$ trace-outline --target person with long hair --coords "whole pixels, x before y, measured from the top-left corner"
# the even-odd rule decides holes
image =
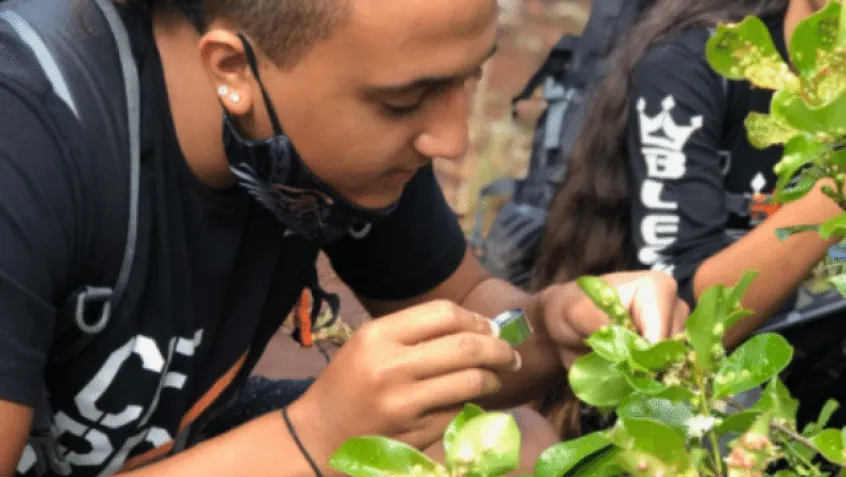
[[[45,475],[280,476],[336,475],[328,466],[330,456],[350,437],[378,433],[424,450],[441,439],[448,422],[471,400],[492,409],[512,408],[534,398],[547,380],[583,353],[581,341],[608,321],[573,283],[554,285],[532,295],[489,276],[467,249],[465,238],[435,179],[433,159],[455,160],[465,155],[471,84],[497,46],[497,6],[495,0],[16,0],[3,3],[0,19],[0,440],[0,477]],[[316,258],[321,249],[376,319],[359,328],[317,379],[285,385],[273,380],[249,380],[254,365],[306,286],[316,290]],[[638,271],[607,275],[649,339],[663,339],[687,311],[671,278],[656,272]],[[73,322],[74,297],[109,296],[95,285],[114,283],[127,249],[134,254],[125,290],[106,326],[94,331],[81,311]],[[140,119],[130,184],[126,157],[102,153],[105,145],[122,140],[120,127],[93,128],[85,119],[90,107],[103,109],[117,121],[128,116]],[[500,337],[489,318],[520,307],[535,332],[516,348]],[[95,65],[109,73],[112,63],[128,75],[118,83],[72,66]],[[130,91],[139,88],[139,107],[91,91]],[[94,336],[68,360],[61,359],[82,334]],[[137,221],[124,215],[137,190]],[[138,227],[130,249],[127,223]],[[46,398],[48,415],[33,413]]]
[[[658,0],[647,10],[617,48],[606,75],[597,90],[572,154],[567,178],[557,192],[538,254],[531,287],[538,289],[583,275],[633,268],[660,270],[676,278],[682,296],[692,308],[703,291],[715,285],[734,286],[748,269],[760,272],[743,301],[755,313],[726,333],[726,345],[736,345],[782,308],[834,243],[811,233],[795,235],[782,242],[775,231],[784,226],[822,222],[843,212],[821,191],[822,181],[803,199],[777,207],[768,201],[777,180],[772,167],[780,160],[784,148],[755,149],[748,142],[743,121],[751,111],[767,112],[773,91],[754,88],[746,81],[726,81],[707,64],[705,45],[719,23],[739,22],[751,14],[764,20],[779,52],[789,62],[786,46],[797,23],[822,7],[824,0]],[[565,432],[575,432],[578,415],[563,378],[540,405]]]

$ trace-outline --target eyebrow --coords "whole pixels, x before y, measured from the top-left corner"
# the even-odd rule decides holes
[[[446,76],[422,77],[402,84],[392,85],[372,86],[370,89],[381,94],[399,94],[421,88],[427,88],[440,86],[471,76],[473,72],[469,71],[468,72]],[[498,47],[498,43],[495,43],[487,53],[479,64],[480,66],[490,59],[496,54]],[[473,71],[477,70],[474,67]]]

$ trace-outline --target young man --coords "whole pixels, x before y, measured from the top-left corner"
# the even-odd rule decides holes
[[[315,475],[277,409],[196,446],[202,423],[231,398],[312,275],[317,250],[326,250],[338,272],[379,319],[361,328],[310,388],[287,409],[298,438],[326,476],[328,457],[349,437],[366,434],[390,435],[422,449],[438,440],[462,403],[473,400],[487,407],[514,406],[535,396],[546,380],[585,351],[581,340],[607,322],[573,284],[557,285],[531,296],[489,277],[466,250],[465,240],[433,177],[432,158],[458,159],[467,150],[468,83],[496,49],[496,3],[492,0],[162,0],[120,5],[140,73],[143,152],[138,242],[130,283],[111,324],[71,361],[55,363],[51,356],[52,330],[61,327],[57,312],[78,284],[107,280],[120,265],[126,238],[123,199],[110,194],[110,181],[119,180],[113,160],[92,154],[95,145],[51,87],[28,48],[0,21],[0,320],[0,476],[36,474],[31,447],[26,446],[33,414],[45,379],[64,457],[75,475],[108,475],[136,469],[132,475],[179,476],[209,475],[298,476]],[[678,328],[687,312],[670,277],[652,272],[609,275],[646,336],[656,341]],[[516,351],[492,334],[486,317],[521,306],[532,320],[536,334]],[[58,7],[54,0],[23,0]]]

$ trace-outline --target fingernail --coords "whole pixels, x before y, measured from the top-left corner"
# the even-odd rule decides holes
[[[656,344],[660,341],[660,337],[657,332],[653,331],[646,336],[647,341],[648,341],[652,344]]]
[[[485,319],[486,322],[490,329],[493,336],[499,338],[501,333],[501,330],[499,326],[492,320]]]
[[[519,371],[522,367],[523,362],[520,353],[514,351],[514,360],[511,371],[515,372]]]

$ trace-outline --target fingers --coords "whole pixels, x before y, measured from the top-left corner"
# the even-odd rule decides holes
[[[602,327],[611,323],[606,314],[599,310],[587,296],[572,282],[569,286],[554,286],[549,291],[548,303],[546,307],[545,325],[552,340],[560,346],[581,346],[585,338],[591,335]]]
[[[566,369],[569,370],[574,362],[581,357],[587,354],[591,351],[589,347],[581,346],[579,347],[569,347],[559,348],[559,353],[561,361]]]
[[[422,449],[426,449],[433,445],[442,441],[445,430],[448,425],[457,415],[463,408],[463,402],[462,404],[434,410],[427,413],[424,417],[419,420],[418,425],[399,436],[399,441],[416,443]]]
[[[677,286],[675,281],[668,275],[661,273],[651,273],[629,283],[618,286],[618,290],[624,305],[628,304],[632,318],[644,337],[651,342],[655,343],[669,337],[672,331],[677,304],[680,300],[677,294]]]
[[[465,309],[450,301],[436,301],[423,304],[380,319],[377,325],[386,338],[391,339],[402,344],[411,345],[449,335],[464,332],[486,335],[493,335],[490,320],[478,314]]]
[[[682,333],[685,329],[686,320],[690,313],[690,307],[684,300],[678,299],[676,304],[672,319],[672,336]]]
[[[447,336],[424,342],[408,348],[405,355],[409,361],[405,363],[411,376],[418,379],[425,379],[473,368],[483,368],[500,372],[516,371],[521,363],[519,355],[510,346],[506,341],[496,338],[475,333],[464,332]]]
[[[502,385],[499,375],[492,371],[478,368],[474,369],[467,369],[416,382],[405,396],[408,400],[408,405],[415,409],[435,409],[446,408],[460,405],[466,402],[476,401],[480,398],[494,394],[500,390]]]

